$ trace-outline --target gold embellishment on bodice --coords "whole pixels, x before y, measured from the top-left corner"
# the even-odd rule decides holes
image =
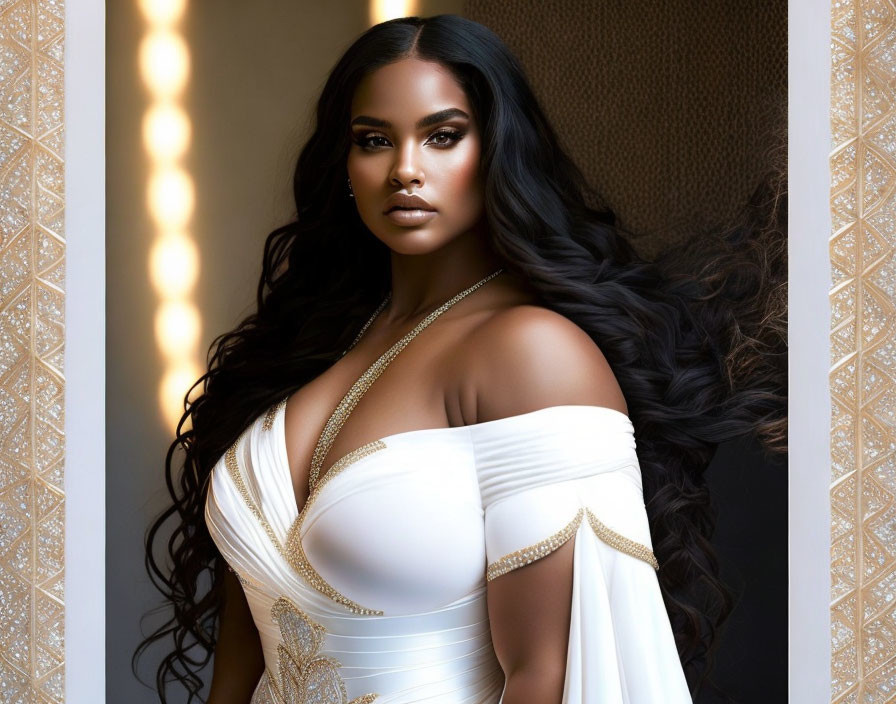
[[[252,514],[254,515],[272,542],[278,549],[282,551],[282,547],[279,540],[262,512],[253,499],[243,478],[237,457],[237,448],[242,437],[232,445],[228,449],[225,454],[225,462],[232,481]]]
[[[267,678],[279,700],[274,704],[368,704],[377,698],[377,693],[367,693],[349,701],[344,681],[338,672],[342,664],[334,658],[320,654],[325,632],[324,627],[313,620],[286,597],[280,597],[271,607],[271,616],[280,629],[281,643],[278,647],[278,671],[276,675],[267,670]]]
[[[647,562],[658,571],[659,565],[652,551],[646,546],[628,538],[611,529],[603,523],[587,508],[583,506],[568,524],[555,534],[539,542],[503,556],[489,565],[487,569],[487,582],[518,568],[527,565],[551,553],[563,545],[576,533],[584,515],[587,514],[589,524],[597,537],[615,549]]]
[[[384,615],[383,611],[364,607],[341,594],[325,581],[308,560],[301,541],[301,528],[310,508],[314,504],[322,489],[329,480],[363,457],[385,448],[386,444],[379,439],[360,447],[341,458],[326,474],[323,480],[314,488],[306,501],[305,505],[288,533],[285,544],[285,556],[290,565],[303,576],[310,585],[336,602],[342,604],[354,613],[361,615]]]
[[[272,429],[275,417],[282,407],[285,407],[289,397],[285,397],[268,409],[263,420],[262,428],[264,431],[268,431]]]
[[[366,608],[342,595],[324,580],[308,562],[295,528],[300,525],[310,505],[317,495],[317,491],[313,492],[287,535],[285,548],[251,495],[242,475],[237,456],[237,449],[242,437],[225,452],[225,460],[231,479],[247,507],[259,523],[280,555],[313,587],[333,600],[345,606],[355,613],[364,614],[383,615],[384,612]],[[360,456],[385,447],[383,441],[376,441],[355,451],[341,460],[342,466],[334,469],[341,471]]]

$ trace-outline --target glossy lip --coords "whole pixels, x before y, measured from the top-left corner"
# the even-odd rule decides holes
[[[391,221],[395,225],[407,227],[417,226],[427,222],[436,216],[436,211],[430,210],[415,209],[413,210],[395,210],[385,213],[385,217]]]
[[[391,209],[397,207],[404,208],[408,208],[426,211],[436,211],[425,199],[417,195],[409,195],[401,193],[395,193],[388,198],[385,203],[383,213],[388,214]]]

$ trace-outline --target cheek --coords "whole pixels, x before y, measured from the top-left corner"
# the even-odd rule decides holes
[[[474,147],[457,156],[451,165],[441,171],[440,181],[444,191],[449,197],[459,214],[465,217],[477,214],[482,206],[483,198],[479,162],[479,149]]]
[[[384,187],[388,167],[383,160],[368,157],[354,159],[350,156],[347,163],[347,175],[351,179],[352,189],[355,196],[352,200],[363,220],[370,223],[381,215],[383,201],[390,191]]]
[[[348,177],[351,179],[354,190],[363,190],[371,188],[376,183],[382,182],[385,165],[377,163],[379,160],[368,158],[354,158],[350,153],[347,163],[347,167]]]

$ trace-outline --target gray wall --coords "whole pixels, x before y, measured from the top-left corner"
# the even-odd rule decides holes
[[[367,3],[358,1],[334,4],[289,0],[254,0],[250,2],[193,0],[184,27],[191,49],[193,73],[186,98],[193,122],[193,140],[187,165],[195,178],[197,200],[192,230],[201,251],[200,280],[194,296],[204,319],[200,348],[205,351],[214,337],[232,328],[252,306],[265,235],[291,217],[290,176],[313,103],[333,63],[352,40],[367,27]],[[163,367],[155,347],[152,318],[156,302],[147,274],[147,256],[154,232],[144,206],[146,167],[140,132],[146,97],[137,75],[136,56],[144,25],[134,2],[108,2],[107,7],[107,327],[106,350],[107,574],[106,631],[107,702],[158,702],[154,691],[137,683],[130,670],[130,657],[140,637],[139,617],[160,600],[144,572],[142,540],[147,523],[168,503],[163,481],[164,456],[172,437],[157,411],[157,384]],[[424,2],[421,15],[460,11],[459,1]],[[149,656],[141,668],[141,678],[152,682],[155,664]]]

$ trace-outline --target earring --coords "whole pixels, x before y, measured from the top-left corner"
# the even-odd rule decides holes
[[[349,195],[350,199],[355,197],[352,189],[350,178],[347,179],[347,180]]]

